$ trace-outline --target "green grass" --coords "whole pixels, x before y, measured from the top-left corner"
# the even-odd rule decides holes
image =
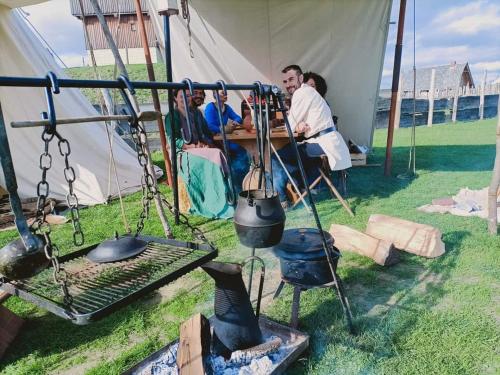
[[[364,230],[369,215],[375,213],[387,214],[435,226],[442,231],[447,254],[435,259],[427,259],[404,253],[400,264],[387,268],[374,264],[371,260],[344,252],[339,267],[355,317],[358,334],[353,337],[346,332],[339,301],[330,290],[311,290],[301,295],[300,328],[311,335],[309,354],[289,368],[292,374],[494,374],[500,371],[498,347],[500,347],[499,310],[500,237],[488,236],[486,220],[418,212],[415,208],[436,198],[456,194],[461,187],[476,189],[489,185],[493,163],[496,119],[479,122],[441,125],[431,128],[421,127],[416,130],[418,179],[410,180],[383,177],[383,167],[356,168],[351,171],[349,182],[349,203],[357,215],[352,219],[337,201],[324,199],[317,206],[325,228],[332,223],[346,224]],[[3,359],[0,369],[5,374],[64,373],[117,374],[177,337],[179,323],[196,311],[210,315],[214,283],[201,271],[197,270],[181,278],[172,286],[162,289],[90,326],[75,326],[14,297],[10,298],[5,305],[26,319],[26,325]],[[114,229],[122,229],[118,203],[82,210],[81,216],[88,243],[98,242],[111,236]],[[202,226],[220,248],[219,258],[225,260],[242,259],[249,252],[239,246],[230,221],[213,221],[192,217],[195,223]],[[400,129],[395,134],[393,176],[405,172],[410,141],[410,129]],[[266,314],[278,321],[287,322],[290,314],[291,289],[286,287],[281,297],[266,306]],[[54,230],[54,239],[64,252],[73,251],[70,223]],[[369,159],[369,163],[384,163],[386,130],[375,132],[374,152]],[[287,213],[287,226],[311,225],[312,219],[302,209]],[[135,194],[126,198],[127,214],[132,222],[140,213],[139,196]],[[159,221],[155,217],[146,227],[146,233],[161,235]],[[16,237],[16,232],[0,232],[0,246]],[[181,238],[190,238],[186,228],[175,227],[175,235]],[[275,269],[275,263],[269,262],[269,274]],[[258,250],[258,255],[266,256],[266,250]]]
[[[134,64],[126,66],[130,81],[149,81],[145,64]],[[70,77],[76,79],[95,79],[95,74],[92,67],[77,67],[73,68],[69,68],[65,70]],[[98,72],[100,79],[113,80],[120,75],[119,71],[115,71],[114,65],[110,65],[106,66],[101,66],[97,67]],[[98,89],[80,89],[92,104],[98,104],[100,95]],[[156,81],[166,81],[166,75],[165,64],[153,64],[153,67]],[[150,90],[137,90],[136,96],[140,104],[151,103],[151,94]],[[167,102],[167,94],[165,90],[160,90],[159,93],[161,102]],[[121,97],[117,90],[113,90],[115,100],[119,103],[122,103]]]

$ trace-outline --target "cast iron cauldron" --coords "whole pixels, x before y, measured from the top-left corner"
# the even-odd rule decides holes
[[[37,248],[31,251],[27,250],[22,239],[15,240],[0,249],[0,274],[12,280],[28,278],[33,276],[47,267],[49,263],[49,261],[46,257],[44,250],[45,243],[42,236],[38,235],[33,236]]]
[[[266,195],[265,190],[247,190],[240,192],[234,217],[235,228],[240,241],[243,245],[253,248],[261,248],[270,247],[279,243],[282,236],[286,217],[277,194]]]
[[[326,284],[332,282],[333,278],[323,246],[322,239],[319,230],[314,228],[297,228],[284,231],[282,239],[280,243],[273,247],[273,251],[280,259],[280,265],[282,278],[287,281],[294,283],[313,286]],[[328,245],[333,247],[333,238],[329,233],[324,231]],[[334,255],[334,268],[336,268],[338,260],[338,255]]]

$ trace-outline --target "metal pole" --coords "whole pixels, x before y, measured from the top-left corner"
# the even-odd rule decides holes
[[[175,214],[175,225],[179,224],[179,203],[177,173],[176,143],[175,134],[173,93],[171,88],[168,91],[168,101],[169,113],[171,128],[171,140],[170,144],[171,154],[171,160],[173,179],[172,184],[174,200]],[[172,82],[172,68],[171,53],[170,30],[169,16],[174,14],[178,14],[178,10],[174,9],[168,9],[158,12],[164,19],[165,56],[167,82]]]
[[[6,131],[2,108],[0,102],[0,160],[5,180],[7,190],[9,194],[10,205],[15,216],[15,221],[16,227],[21,237],[27,251],[30,252],[38,250],[40,246],[40,240],[32,234],[23,213],[21,201],[17,192],[18,187],[10,149]]]
[[[141,37],[141,41],[143,46],[149,81],[155,81],[155,75],[152,63],[149,46],[140,0],[135,0],[135,7],[138,20]],[[161,145],[167,177],[167,184],[172,186],[172,179],[173,181],[169,152],[168,154],[166,139],[164,125],[161,117],[157,121],[158,129],[160,137]],[[161,113],[161,107],[157,89],[151,89],[152,98],[155,110]]]
[[[397,98],[399,87],[399,80],[401,64],[402,46],[405,14],[406,4],[406,0],[401,0],[400,5],[398,24],[397,39],[395,50],[392,84],[391,103],[389,117],[389,121],[387,138],[386,149],[385,167],[384,172],[385,176],[389,176],[391,174],[392,162],[392,148],[393,140]]]

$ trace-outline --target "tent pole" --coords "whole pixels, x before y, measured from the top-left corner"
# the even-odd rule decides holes
[[[155,82],[155,75],[152,63],[147,35],[140,0],[135,0],[135,7],[138,20],[141,37],[141,41],[143,46],[149,80]],[[173,179],[172,174],[170,158],[168,153],[166,139],[164,126],[161,116],[157,121],[158,129],[160,137],[162,151],[165,164],[168,185],[172,186]],[[151,91],[154,107],[156,111],[161,113],[161,107],[157,89],[151,89]]]
[[[97,0],[90,0],[103,31],[109,46],[115,58],[116,63],[122,75],[126,76],[128,79],[128,73],[122,60],[118,50]],[[159,192],[156,179],[154,178],[153,180],[155,188],[158,191],[154,198],[157,212],[163,227],[164,233],[167,238],[172,238],[172,232],[168,223]],[[147,139],[144,139],[145,145],[145,151],[147,159],[147,168],[150,175],[155,177],[155,174],[151,159],[151,155],[147,141]],[[136,96],[129,93],[135,108],[139,113],[139,105]]]
[[[175,221],[176,225],[179,224],[179,200],[178,191],[177,170],[176,147],[174,116],[173,91],[169,88],[168,93],[168,101],[169,113],[171,128],[171,142],[170,146],[171,154],[171,160],[173,179],[173,183],[172,185],[173,189],[175,213]],[[165,59],[167,82],[172,82],[172,68],[171,51],[170,28],[170,24],[169,17],[172,15],[178,14],[178,9],[173,8],[169,8],[159,12],[160,16],[163,16],[164,22],[165,53]]]
[[[389,117],[389,121],[387,137],[386,150],[385,167],[384,172],[385,176],[390,176],[392,165],[392,148],[393,140],[397,98],[399,87],[399,80],[401,64],[402,47],[404,27],[406,4],[406,0],[401,0],[400,4],[397,37],[394,60],[392,83],[391,101]]]
[[[0,161],[5,181],[6,188],[9,194],[10,205],[15,217],[15,224],[27,251],[35,251],[39,246],[39,241],[30,230],[23,212],[21,201],[17,192],[18,186],[14,167],[9,145],[3,113],[0,102]]]

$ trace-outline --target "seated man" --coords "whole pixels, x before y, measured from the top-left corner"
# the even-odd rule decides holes
[[[175,103],[174,118],[174,131],[176,143],[176,154],[178,158],[178,171],[186,186],[190,203],[190,212],[209,218],[231,218],[234,213],[234,208],[228,204],[227,199],[230,190],[227,179],[228,169],[226,159],[219,149],[214,147],[211,134],[200,111],[192,108],[192,99],[188,92],[188,109],[185,108],[182,90],[173,90]],[[191,140],[189,144],[183,139],[181,129],[184,129],[184,135],[188,130],[187,115],[191,120]],[[172,133],[170,115],[167,114],[165,122],[167,137],[171,137]]]
[[[229,156],[231,160],[231,165],[233,177],[233,181],[237,191],[242,190],[242,183],[245,176],[249,170],[249,158],[245,149],[236,143],[228,141],[228,146]],[[242,124],[242,120],[227,103],[227,96],[222,89],[219,92],[222,108],[222,126],[224,126],[226,134],[232,133],[237,126]],[[214,95],[214,101],[206,105],[205,112],[205,119],[212,134],[219,134],[221,131],[221,126],[218,113],[217,104],[215,101],[215,92]]]
[[[304,134],[305,141],[298,144],[299,153],[306,173],[316,172],[321,162],[320,156],[326,155],[331,170],[341,170],[351,167],[351,161],[348,149],[341,135],[335,130],[330,109],[326,102],[315,89],[303,83],[303,76],[301,68],[296,65],[291,65],[282,70],[284,87],[292,97],[288,118],[293,131]],[[286,185],[288,181],[288,176],[274,154],[272,164],[275,189],[278,193],[283,206],[287,209]],[[292,178],[297,179],[300,172],[292,146],[289,144],[277,152]]]

